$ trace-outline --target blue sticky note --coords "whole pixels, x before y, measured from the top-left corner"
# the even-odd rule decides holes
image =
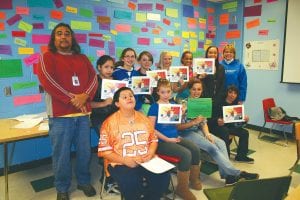
[[[129,46],[133,46],[132,41],[133,41],[132,37],[129,36],[127,32],[127,34],[118,33],[118,35],[116,37],[116,42],[115,46],[125,46],[123,45]]]
[[[194,18],[194,10],[193,6],[187,5],[183,5],[183,16],[186,17]]]
[[[119,10],[115,10],[114,13],[114,18],[121,19],[126,19],[131,20],[132,16],[132,12],[123,11]]]
[[[51,0],[27,0],[27,3],[28,7],[40,7],[47,8],[51,8],[55,7],[53,5],[53,1]]]

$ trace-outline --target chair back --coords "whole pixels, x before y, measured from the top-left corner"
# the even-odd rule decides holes
[[[277,106],[276,105],[274,99],[275,98],[265,98],[267,99],[263,99],[262,102],[264,115],[265,121],[271,120],[270,116],[269,118],[268,110],[269,108]]]
[[[284,177],[279,177],[262,179],[243,181],[237,183],[234,187],[230,195],[229,199],[232,200],[281,200],[285,198],[289,189],[289,188],[291,181],[291,176],[282,176]]]

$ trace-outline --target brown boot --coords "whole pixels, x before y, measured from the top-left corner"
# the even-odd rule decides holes
[[[186,172],[178,171],[177,174],[177,186],[175,192],[175,193],[183,199],[186,200],[196,200],[196,198],[193,193],[189,190],[189,181],[190,171],[184,171]]]
[[[190,184],[191,188],[196,190],[200,190],[202,189],[202,185],[200,179],[200,166],[198,165],[192,165],[190,169],[190,178],[189,176]]]

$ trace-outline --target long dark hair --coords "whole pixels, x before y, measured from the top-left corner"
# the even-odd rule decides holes
[[[205,58],[208,58],[208,51],[212,48],[216,48],[217,52],[217,58],[215,60],[215,65],[217,69],[219,65],[219,51],[217,46],[209,46],[206,51],[205,56]]]
[[[52,52],[54,53],[57,52],[57,47],[56,49],[54,42],[55,44],[55,39],[56,29],[60,27],[65,27],[69,29],[71,33],[72,41],[72,45],[71,50],[72,50],[74,54],[79,54],[81,53],[81,49],[79,45],[76,40],[75,35],[73,31],[69,25],[65,23],[58,23],[54,28],[51,33],[51,37],[49,42],[48,45],[48,49]]]

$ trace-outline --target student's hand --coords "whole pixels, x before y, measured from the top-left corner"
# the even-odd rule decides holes
[[[205,118],[201,116],[199,116],[197,117],[192,120],[193,124],[193,125],[197,125],[204,121]]]
[[[207,139],[212,143],[213,143],[214,145],[215,141],[211,133],[205,135],[206,139]]]
[[[113,99],[111,97],[106,99],[104,100],[106,101],[104,101],[106,105],[107,106],[112,104]]]
[[[173,143],[177,143],[181,141],[182,140],[178,137],[179,138],[168,138],[167,142]]]
[[[80,108],[81,112],[85,114],[87,113],[87,111],[86,106],[84,106]]]
[[[142,162],[146,162],[152,159],[154,155],[153,153],[148,152],[148,153],[142,156]]]
[[[218,124],[218,126],[223,126],[224,124],[224,120],[222,118],[218,118],[217,122]]]
[[[137,162],[134,158],[128,157],[124,157],[124,159],[123,163],[127,166],[131,168],[134,168],[138,166],[138,160]]]
[[[76,107],[77,109],[81,109],[84,105],[85,107],[86,102],[89,97],[86,93],[77,94],[69,93],[74,97],[71,100],[72,105]]]

